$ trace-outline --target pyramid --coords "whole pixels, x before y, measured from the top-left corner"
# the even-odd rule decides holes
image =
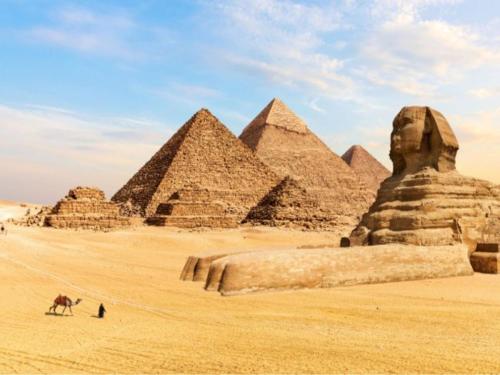
[[[378,190],[382,181],[391,176],[391,172],[386,168],[366,150],[361,145],[353,145],[342,155],[342,159],[353,169],[365,186],[375,194]]]
[[[289,176],[295,180],[316,200],[321,202],[324,207],[337,217],[337,223],[341,225],[356,225],[360,216],[368,208],[374,194],[365,188],[354,171],[337,155],[330,150],[317,136],[310,131],[304,121],[297,116],[281,101],[275,97],[243,131],[239,138],[249,146],[264,163],[281,178]]]
[[[328,211],[323,208],[321,204],[315,197],[310,194],[296,181],[292,177],[287,176],[263,198],[259,204],[250,211],[244,222],[258,223],[262,225],[296,227],[304,227],[310,229],[325,229],[335,226],[335,218],[330,216]]]
[[[131,224],[130,218],[120,215],[120,208],[117,204],[107,201],[103,191],[97,188],[87,187],[77,187],[70,190],[67,196],[59,201],[52,209],[50,213],[44,217],[44,224],[51,227],[58,228],[105,230],[127,226]]]
[[[111,199],[116,202],[127,202],[140,210],[143,215],[150,218],[151,223],[160,225],[189,226],[233,226],[245,217],[250,208],[257,204],[268,191],[279,182],[279,178],[265,165],[215,117],[207,109],[201,109],[174,134],[170,139]]]

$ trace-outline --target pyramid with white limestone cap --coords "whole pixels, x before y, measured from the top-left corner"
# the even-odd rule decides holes
[[[282,178],[289,176],[307,190],[308,194],[323,205],[335,217],[338,224],[355,225],[363,211],[366,210],[373,198],[373,194],[365,188],[354,171],[337,155],[333,152],[307,127],[306,123],[295,114],[280,100],[276,98],[271,101],[243,131],[240,137],[272,171]]]

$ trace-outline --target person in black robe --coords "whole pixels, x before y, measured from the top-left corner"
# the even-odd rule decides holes
[[[98,317],[100,318],[104,318],[104,314],[106,313],[106,309],[105,309],[103,304],[101,303],[99,307],[98,313]]]

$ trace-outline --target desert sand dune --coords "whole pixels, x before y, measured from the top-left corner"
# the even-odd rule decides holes
[[[500,368],[500,322],[494,318],[500,314],[500,280],[497,276],[478,274],[468,277],[265,294],[231,297],[205,292],[200,283],[179,281],[179,274],[188,255],[198,251],[316,246],[337,241],[331,233],[313,233],[267,229],[243,229],[203,232],[191,232],[144,227],[107,233],[78,232],[40,228],[11,227],[8,236],[0,239],[0,373],[78,372],[163,373],[260,373],[411,372],[498,372]],[[84,301],[73,309],[74,316],[53,316],[45,314],[58,292]],[[104,320],[93,318],[101,301],[109,312]]]

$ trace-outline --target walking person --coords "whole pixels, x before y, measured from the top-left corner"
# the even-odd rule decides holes
[[[106,314],[106,309],[105,309],[103,304],[101,303],[99,307],[98,314],[98,318],[104,318],[105,312]]]

